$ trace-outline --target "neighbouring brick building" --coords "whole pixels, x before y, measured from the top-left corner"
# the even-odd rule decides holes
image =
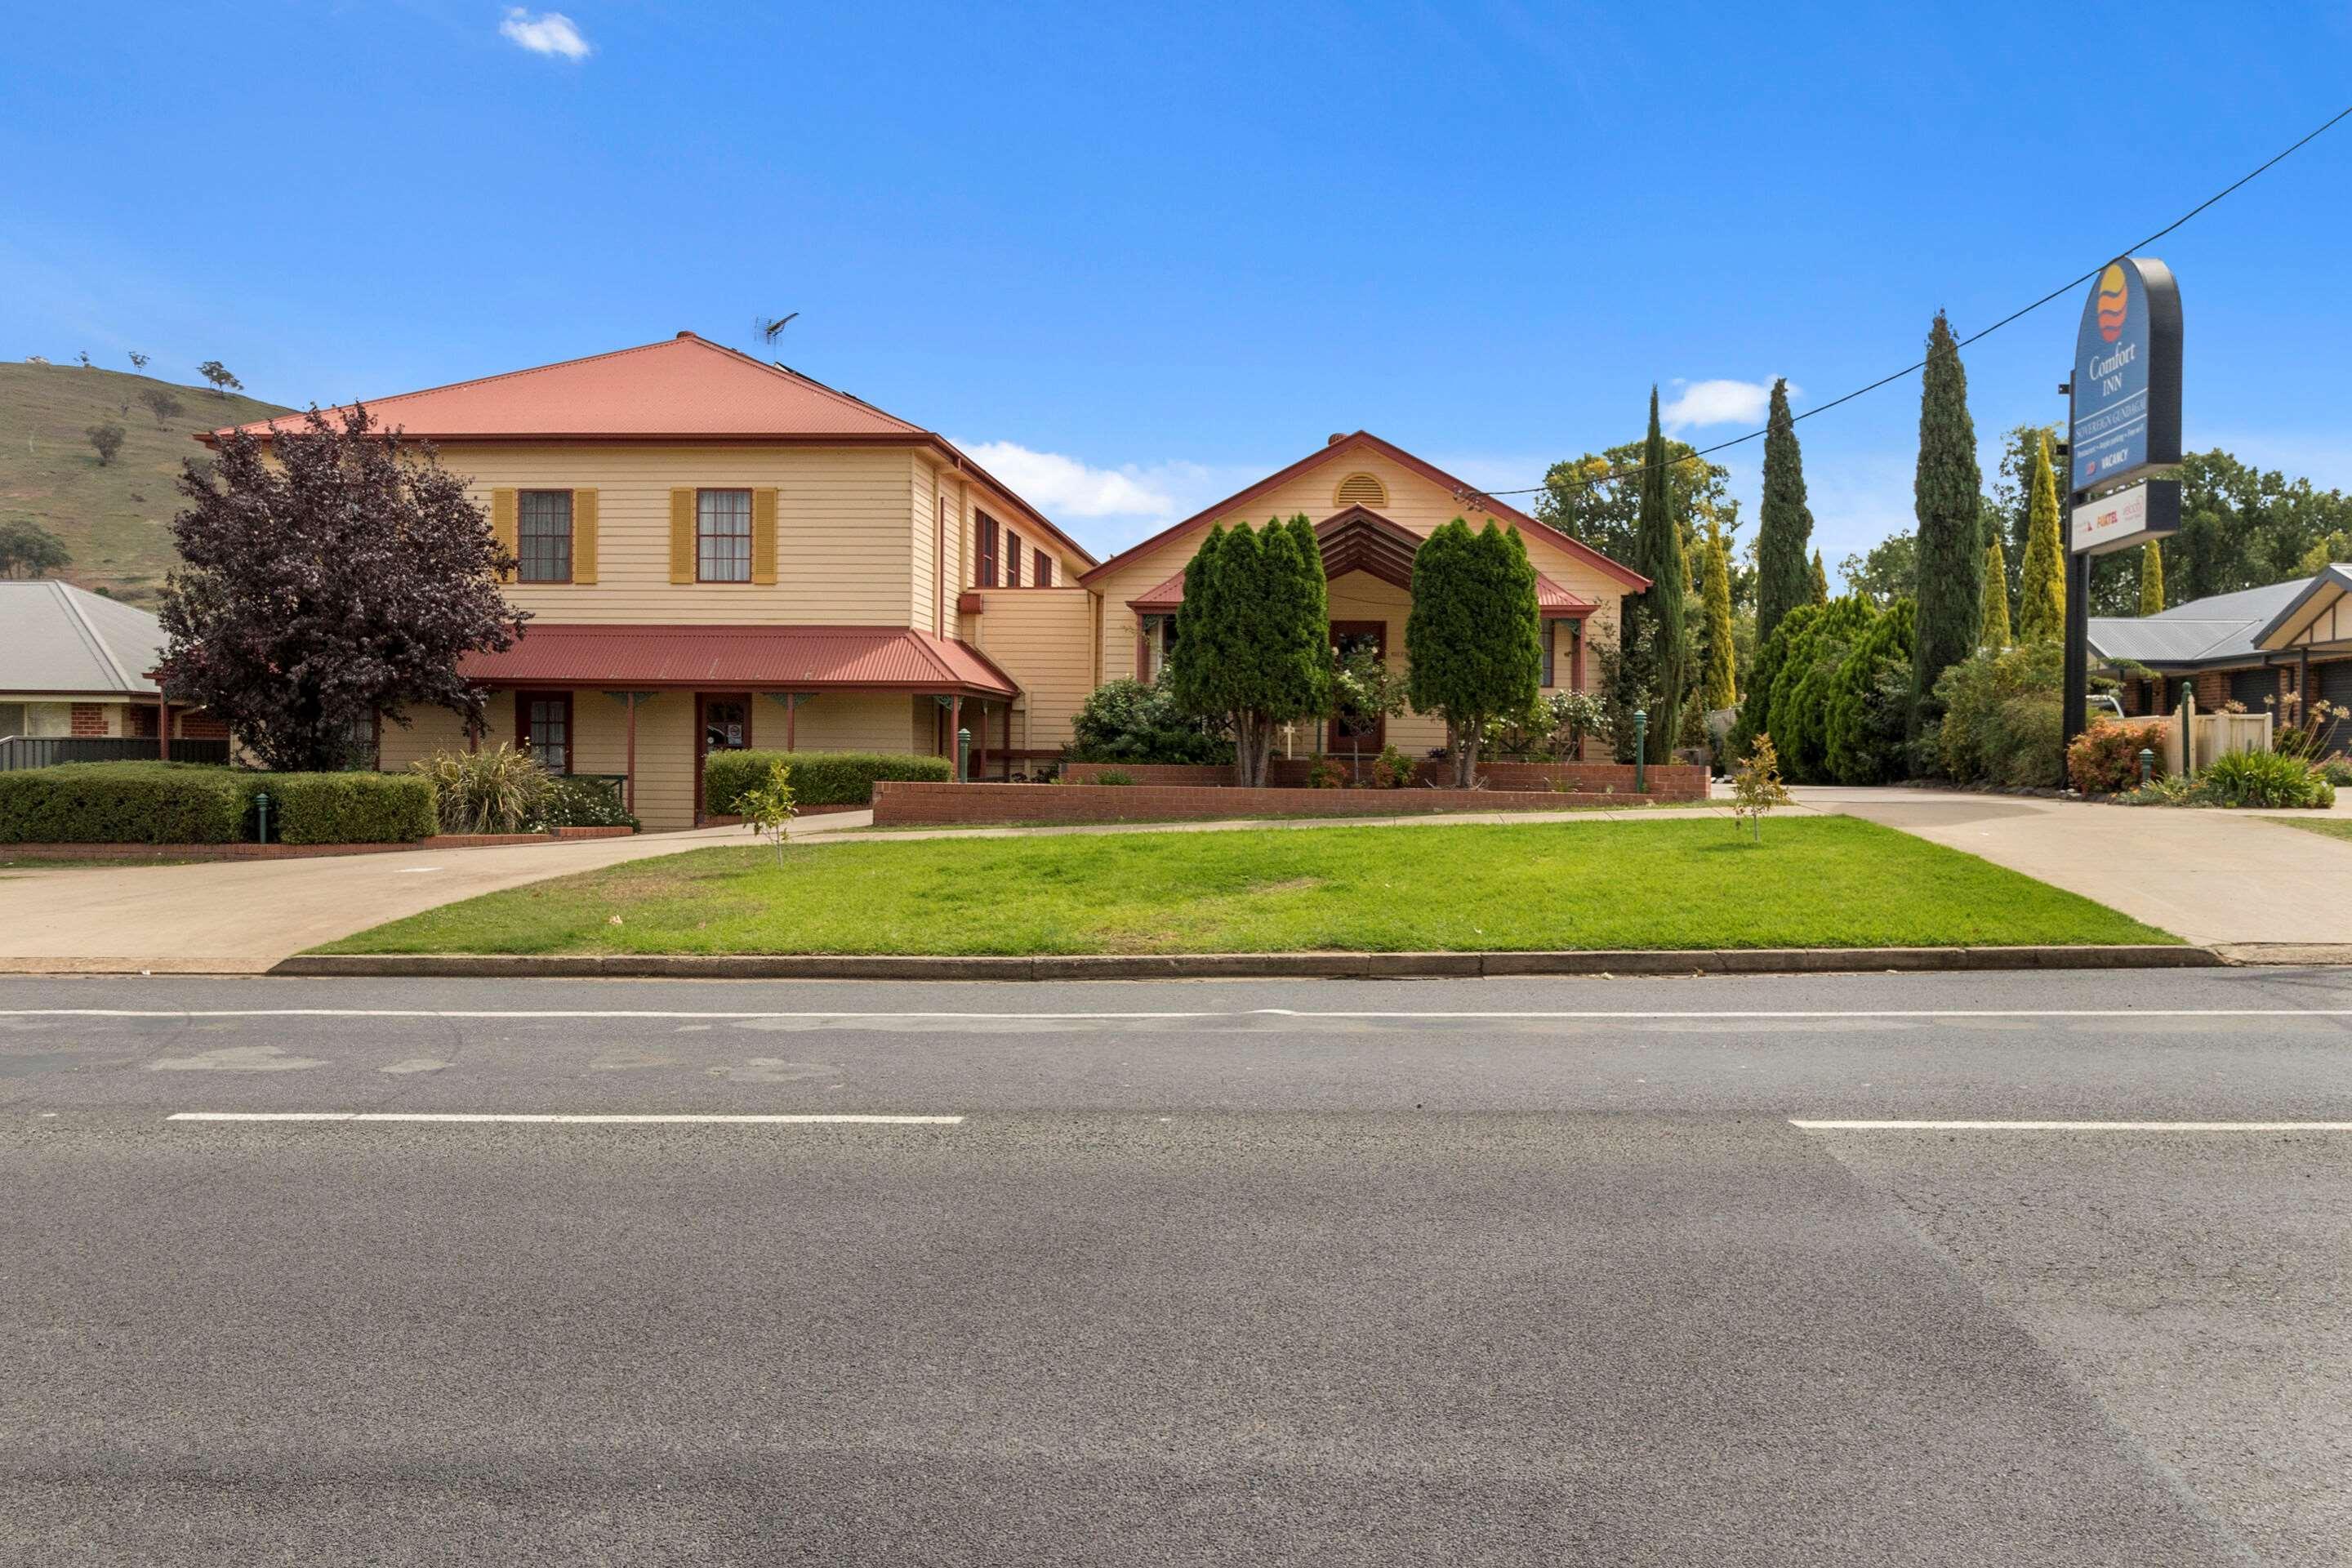
[[[158,618],[143,610],[56,580],[0,581],[0,740],[19,736],[40,739],[155,739],[160,743],[161,693],[149,673],[159,662],[165,639]],[[172,716],[174,737],[219,739],[226,732],[209,716],[174,708]]]
[[[2129,715],[2170,712],[2179,707],[2184,684],[2193,689],[2199,709],[2211,712],[2233,703],[2251,712],[2270,707],[2282,722],[2295,722],[2306,698],[2352,710],[2352,605],[2343,602],[2352,588],[2352,565],[2332,565],[2313,576],[2193,600],[2148,617],[2092,617],[2088,642],[2095,665],[2122,680],[2122,703]],[[2339,725],[2338,744],[2352,743],[2352,725]]]

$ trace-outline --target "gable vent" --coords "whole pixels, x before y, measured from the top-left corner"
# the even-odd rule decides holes
[[[1374,508],[1385,507],[1388,498],[1384,485],[1376,476],[1366,472],[1356,472],[1349,475],[1340,481],[1335,492],[1335,503],[1341,507],[1359,505]]]

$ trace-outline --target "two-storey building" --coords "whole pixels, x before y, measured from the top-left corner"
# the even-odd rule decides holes
[[[1368,432],[1335,437],[1309,455],[1101,563],[944,437],[786,369],[685,333],[646,346],[370,403],[379,425],[432,443],[468,486],[520,564],[506,593],[532,616],[514,648],[469,659],[465,671],[491,691],[490,731],[533,752],[552,772],[614,775],[648,827],[688,826],[702,817],[702,761],[714,747],[954,753],[959,729],[971,732],[973,773],[1001,778],[1060,752],[1087,694],[1112,677],[1154,678],[1181,629],[1182,569],[1212,524],[1306,515],[1315,523],[1328,582],[1334,649],[1370,648],[1401,664],[1414,553],[1422,539],[1454,517],[1518,529],[1538,568],[1548,690],[1582,689],[1597,675],[1597,650],[1614,642],[1619,598],[1645,578]],[[379,764],[390,769],[473,741],[451,714],[429,710],[381,731]],[[1297,749],[1426,751],[1445,738],[1435,716],[1412,715],[1358,733],[1297,734]]]

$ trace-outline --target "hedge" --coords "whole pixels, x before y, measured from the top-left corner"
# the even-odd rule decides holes
[[[0,842],[206,844],[250,841],[257,834],[255,795],[266,791],[269,796],[271,839],[296,844],[394,842],[421,838],[436,831],[431,786],[423,778],[377,773],[267,773],[216,765],[142,761],[82,763],[0,773]]]
[[[737,815],[742,791],[766,779],[770,767],[780,763],[789,767],[796,804],[803,805],[866,805],[871,803],[874,784],[879,780],[947,782],[952,779],[952,765],[947,758],[910,754],[793,752],[742,750],[710,752],[705,762],[705,810],[713,815]]]
[[[412,841],[438,832],[434,790],[430,782],[419,775],[354,772],[328,773],[252,774],[257,789],[266,789],[270,800],[270,837],[289,844],[374,843]]]
[[[0,773],[0,843],[230,843],[248,837],[245,821],[260,775],[216,765],[142,761],[73,763]]]

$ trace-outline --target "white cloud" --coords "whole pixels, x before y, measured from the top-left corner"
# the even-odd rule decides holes
[[[1186,517],[1263,477],[1276,465],[1212,465],[1175,460],[1097,467],[1068,455],[1034,449],[1012,441],[958,441],[957,445],[991,473],[1098,554],[1108,554]]]
[[[1696,382],[1675,381],[1676,395],[1661,407],[1662,423],[1670,430],[1679,431],[1695,427],[1735,424],[1757,426],[1763,424],[1767,416],[1770,389],[1769,382],[1746,382],[1731,379],[1713,379]],[[1792,385],[1790,389],[1792,397],[1800,390]]]
[[[499,34],[530,52],[577,60],[585,58],[593,50],[572,19],[562,13],[551,11],[534,16],[521,7],[509,7],[499,26]]]

